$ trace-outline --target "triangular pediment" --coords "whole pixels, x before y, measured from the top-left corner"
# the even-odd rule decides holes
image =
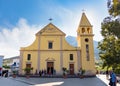
[[[50,23],[42,29],[37,33],[35,34],[38,35],[65,35],[65,33],[61,31],[61,30],[51,23]]]

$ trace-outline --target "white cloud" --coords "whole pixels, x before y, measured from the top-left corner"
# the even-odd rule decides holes
[[[21,18],[18,23],[17,26],[14,27],[10,29],[6,28],[3,28],[1,32],[0,33],[0,54],[5,56],[5,58],[11,57],[19,55],[20,46],[21,47],[27,46],[31,44],[32,44],[32,43],[35,39],[35,33],[38,33],[36,32],[42,28],[39,26],[34,26],[34,25],[32,26],[28,25],[26,20],[22,18]]]

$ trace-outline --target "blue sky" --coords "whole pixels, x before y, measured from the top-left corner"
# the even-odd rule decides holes
[[[57,24],[59,22],[58,26],[63,20],[58,16],[63,15],[64,15],[64,11],[67,10],[73,12],[75,15],[76,13],[75,17],[77,15],[78,11],[80,16],[82,9],[85,9],[87,14],[91,9],[91,13],[92,11],[96,11],[96,17],[99,14],[104,16],[104,14],[102,14],[107,12],[106,7],[106,0],[99,0],[101,1],[95,0],[0,0],[0,24],[1,26],[10,27],[16,25],[16,24],[20,18],[25,18],[28,22],[30,24],[41,24],[48,23],[48,18],[52,17],[54,19],[54,23]],[[63,14],[59,14],[62,13],[63,11]],[[67,14],[68,16],[70,15],[68,14]]]
[[[76,32],[81,16],[83,8],[90,22],[93,26],[93,33],[95,34],[94,39],[94,40],[98,41],[102,40],[102,37],[100,33],[101,28],[100,30],[102,20],[107,16],[108,16],[107,5],[107,1],[105,0],[0,0],[0,54],[5,55],[5,57],[9,57],[17,55],[19,55],[19,51],[20,47],[27,46],[31,44],[34,40],[35,39],[35,35],[34,34],[50,22],[48,19],[51,18],[54,20],[51,22],[67,34],[66,35],[76,36]]]

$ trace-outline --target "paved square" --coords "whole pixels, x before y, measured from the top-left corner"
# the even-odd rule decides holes
[[[60,78],[38,78],[40,77],[36,78],[30,78],[28,79],[24,77],[19,77],[15,78],[9,77],[8,78],[0,77],[0,85],[3,86],[110,86],[108,85],[109,81],[107,80],[105,75],[98,75],[100,76],[89,78],[82,78],[84,79],[76,78],[66,78],[68,79]],[[117,82],[117,86],[120,86],[119,82],[118,84]]]

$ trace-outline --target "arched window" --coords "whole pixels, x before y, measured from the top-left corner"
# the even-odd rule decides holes
[[[90,28],[87,28],[87,32],[90,33]]]
[[[82,33],[85,33],[85,28],[82,28]]]

